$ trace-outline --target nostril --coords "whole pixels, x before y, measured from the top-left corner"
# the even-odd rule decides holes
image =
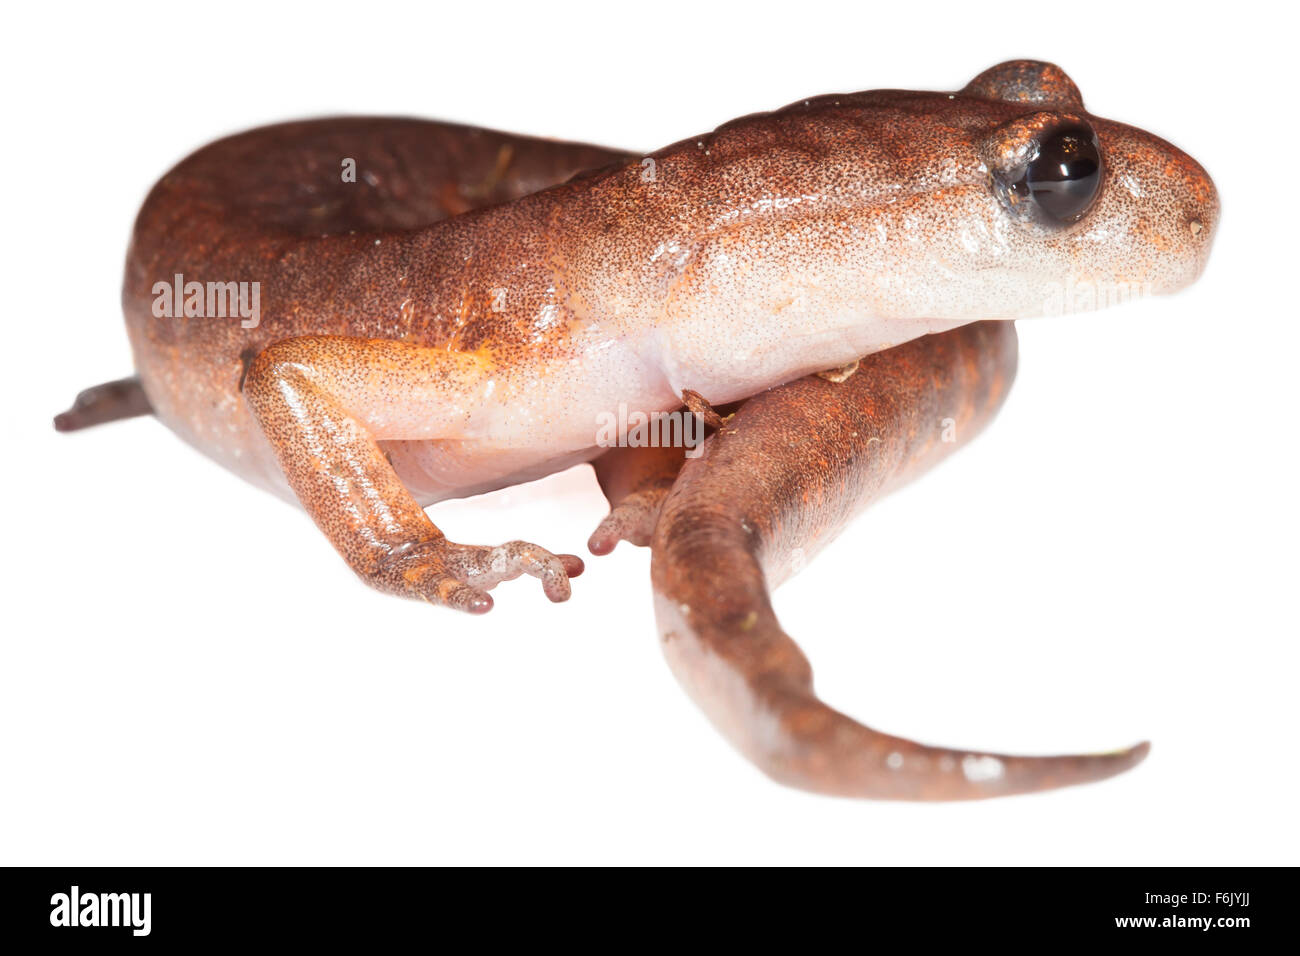
[[[1217,210],[1214,205],[1206,203],[1191,203],[1184,207],[1183,223],[1192,241],[1203,243],[1209,240],[1215,227]]]

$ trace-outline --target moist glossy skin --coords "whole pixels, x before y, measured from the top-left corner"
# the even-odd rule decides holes
[[[612,510],[589,544],[605,554],[620,540],[653,545],[657,614],[670,662],[716,723],[759,766],[781,781],[829,793],[906,798],[968,798],[1052,787],[1106,776],[1142,759],[1144,746],[1106,757],[1016,758],[931,749],[861,727],[813,698],[807,663],[773,618],[765,590],[833,536],[856,510],[956,446],[935,438],[936,420],[957,420],[962,442],[1000,405],[1015,369],[1011,324],[967,323],[1059,312],[1066,289],[1177,291],[1203,268],[1219,213],[1213,182],[1193,159],[1149,133],[1088,114],[1073,83],[1053,65],[1019,60],[988,70],[957,94],[882,91],[821,97],[741,119],[646,156],[414,120],[345,118],[281,124],[217,141],[185,160],[160,181],[141,208],[127,262],[123,302],[140,381],[88,391],[57,423],[67,429],[151,408],[176,433],[242,476],[300,501],[352,568],[373,587],[465,611],[488,611],[495,583],[529,573],[553,600],[565,600],[582,561],[520,541],[488,548],[448,542],[421,509],[434,500],[497,488],[600,456],[597,421],[621,405],[647,413],[689,405],[720,427],[701,458],[682,467],[681,449],[616,449],[595,462]],[[1095,131],[1103,162],[1100,191],[1084,217],[1066,228],[1047,225],[998,191],[1053,129],[1066,124]],[[261,313],[254,328],[229,318],[157,315],[158,284],[185,281],[259,284]],[[746,402],[725,422],[707,404]],[[340,173],[354,159],[356,182]]]
[[[954,94],[889,91],[822,97],[744,119],[652,154],[653,180],[639,157],[410,121],[332,120],[272,127],[214,143],[162,179],[142,208],[127,265],[124,305],[142,382],[160,417],[189,441],[254,481],[285,488],[239,390],[249,358],[280,339],[320,335],[396,339],[434,349],[446,371],[433,382],[418,372],[396,392],[360,382],[354,411],[381,440],[440,441],[403,458],[404,476],[422,502],[478,491],[546,470],[589,452],[596,415],[624,403],[647,411],[674,408],[686,387],[722,403],[935,330],[981,319],[1040,315],[1067,285],[1098,281],[1172,291],[1192,280],[1202,266],[1218,214],[1213,185],[1198,164],[1169,144],[1131,127],[1090,117],[1105,150],[1108,176],[1098,205],[1078,228],[1054,237],[1016,224],[991,189],[988,142],[1005,123],[1048,106],[1084,113],[1067,79],[1036,104]],[[256,330],[214,320],[157,320],[152,313],[154,283],[180,272],[188,279],[261,282],[262,319]],[[607,171],[467,215],[440,217],[522,194],[588,166],[612,162]],[[340,159],[358,159],[358,183],[340,182]]]

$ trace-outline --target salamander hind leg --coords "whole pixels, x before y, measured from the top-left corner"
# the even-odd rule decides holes
[[[588,540],[589,551],[597,555],[610,554],[620,540],[641,547],[649,546],[664,501],[685,462],[699,454],[699,443],[706,427],[712,429],[723,427],[742,403],[737,402],[715,409],[698,393],[688,390],[682,395],[686,407],[677,413],[694,415],[699,423],[699,430],[690,442],[647,447],[613,447],[592,462],[599,484],[610,505],[610,511]]]
[[[132,377],[104,383],[84,389],[77,395],[71,408],[54,417],[54,429],[64,432],[78,430],[113,421],[150,414],[153,410],[138,378]]]
[[[663,502],[685,460],[683,448],[669,447],[644,447],[640,448],[611,448],[592,463],[600,486],[610,504],[610,511],[589,538],[588,547],[594,555],[606,555],[613,551],[619,541],[626,541],[636,546],[648,546]]]
[[[400,480],[378,442],[382,439],[423,439],[437,437],[439,403],[448,408],[475,386],[476,369],[445,352],[395,341],[311,335],[272,344],[250,364],[243,394],[299,501],[356,573],[376,589],[473,613],[485,613],[494,604],[487,591],[499,583],[526,574],[538,578],[549,600],[566,601],[571,593],[569,579],[582,572],[582,560],[574,555],[554,554],[529,542],[513,541],[496,547],[463,545],[447,540]],[[377,380],[371,370],[382,369],[382,395],[372,394]],[[394,408],[412,408],[409,419]]]

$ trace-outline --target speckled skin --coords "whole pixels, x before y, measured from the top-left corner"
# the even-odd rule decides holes
[[[957,94],[881,91],[821,97],[741,119],[646,156],[413,120],[350,118],[282,124],[223,139],[187,158],[158,183],[139,212],[122,295],[143,398],[114,391],[118,409],[149,408],[186,440],[249,479],[299,500],[355,571],[378,588],[473,612],[491,607],[487,588],[524,572],[538,577],[552,600],[564,600],[582,561],[517,541],[493,549],[448,543],[421,505],[523,481],[598,456],[595,422],[620,404],[646,412],[676,409],[686,394],[725,404],[948,328],[1052,312],[1064,289],[1091,283],[1173,292],[1201,271],[1218,217],[1212,181],[1190,157],[1148,133],[1086,113],[1076,87],[1053,65],[1019,60],[987,71]],[[863,395],[869,417],[897,398],[899,416],[871,419],[909,434],[908,450],[885,468],[869,449],[840,448],[851,466],[835,471],[838,490],[793,456],[787,481],[764,484],[761,470],[782,464],[769,447],[755,450],[755,486],[693,462],[672,495],[735,496],[755,520],[794,522],[818,536],[921,456],[911,440],[924,421],[902,399],[928,390],[964,402],[989,383],[977,375],[950,393],[924,376],[995,334],[976,331],[932,338],[839,383],[809,379],[769,393],[740,414],[776,431],[807,427],[808,394],[836,397],[822,412],[847,423],[864,383],[881,380],[898,393]],[[839,749],[810,741],[795,725],[821,720],[792,646],[763,615],[764,641],[782,649],[779,707],[759,670],[724,655],[741,685],[721,723],[756,705],[795,743],[773,758],[748,730],[731,736],[774,776],[823,789],[901,796],[978,795],[929,791],[913,779],[913,764],[884,787],[862,787],[853,773],[823,766]],[[1022,160],[1035,132],[1069,118],[1090,122],[1102,146],[1104,177],[1098,201],[1077,225],[1054,231],[1016,218],[994,192],[993,174]],[[619,538],[648,542],[676,468],[669,455],[615,452],[597,466],[614,508],[590,548],[607,552]],[[743,541],[696,541],[676,519],[654,535],[660,609],[693,601],[688,567],[708,552],[764,608]],[[156,285],[178,274],[199,282],[258,282],[261,322],[155,315]],[[707,658],[735,638],[729,609],[698,632],[672,623],[669,648],[695,643]],[[66,427],[114,413],[80,406]],[[722,430],[710,460],[737,446]],[[356,160],[357,181],[343,181],[344,159]]]

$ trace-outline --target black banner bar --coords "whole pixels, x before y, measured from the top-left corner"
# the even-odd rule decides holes
[[[1047,943],[1053,940],[1131,939],[1140,945],[1206,939],[1227,947],[1293,930],[1289,869],[951,869],[839,870],[818,874],[701,871],[600,876],[596,881],[580,871],[561,876],[412,869],[41,868],[3,870],[5,889],[0,896],[0,938],[44,945],[79,941],[87,945],[222,944],[275,941],[339,943],[351,940],[371,946],[445,937],[446,930],[487,933],[494,939],[520,932],[534,943],[559,944],[595,933],[608,942],[612,923],[640,946],[656,937],[696,943],[702,926],[706,934],[813,933],[812,944],[828,932],[849,933],[866,948],[898,935],[928,944],[941,940]]]

